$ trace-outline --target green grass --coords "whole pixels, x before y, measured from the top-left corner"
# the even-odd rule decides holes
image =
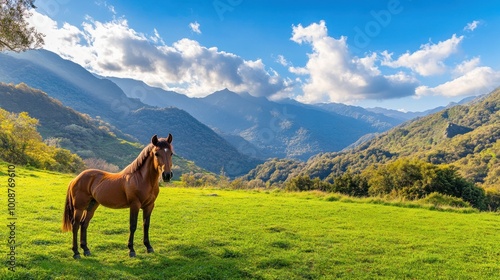
[[[7,271],[6,255],[9,230],[4,225],[0,229],[0,250],[4,260],[0,269],[0,279],[334,279],[338,278],[361,279],[498,279],[500,275],[500,215],[492,213],[465,213],[449,211],[433,211],[423,208],[386,205],[371,201],[351,200],[314,193],[294,193],[254,191],[237,191],[162,187],[153,213],[150,234],[155,253],[147,254],[141,243],[142,235],[141,229],[136,232],[136,258],[129,258],[126,244],[128,236],[128,210],[115,210],[99,207],[89,229],[89,246],[94,255],[77,260],[72,260],[71,235],[60,231],[63,206],[67,185],[74,176],[17,167],[16,208],[18,218],[16,222],[17,259],[16,272]],[[7,165],[0,164],[0,186],[5,190]],[[3,223],[7,225],[6,205],[0,213]],[[6,204],[6,192],[2,190],[1,201]]]

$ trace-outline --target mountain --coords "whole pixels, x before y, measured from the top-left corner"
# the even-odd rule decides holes
[[[125,167],[143,150],[140,144],[117,137],[110,127],[104,122],[90,117],[65,106],[59,101],[38,90],[29,87],[25,84],[16,85],[0,83],[0,108],[15,113],[26,112],[32,117],[39,121],[38,131],[46,142],[70,150],[84,159],[95,158],[102,159],[121,168]],[[174,173],[177,177],[182,173],[191,172],[202,172],[201,168],[195,166],[182,158],[176,158],[174,163],[177,167]]]
[[[91,119],[88,115],[84,115],[68,107],[63,106],[60,101],[50,97],[45,93],[29,87],[25,84],[20,84],[16,86],[0,83],[0,107],[10,112],[18,113],[27,111],[30,116],[39,120],[39,126],[38,130],[42,136],[46,141],[49,139],[56,144],[77,154],[84,159],[93,157],[103,159],[122,168],[129,164],[141,150],[139,146],[132,143],[116,137],[109,128],[95,120]]]
[[[407,122],[380,135],[351,150],[339,153],[324,153],[311,158],[303,169],[296,172],[322,178],[339,175],[349,169],[354,172],[361,171],[371,165],[385,163],[403,157],[414,157],[435,164],[450,164],[456,167],[464,177],[485,187],[498,186],[500,170],[500,161],[496,159],[500,151],[500,87],[489,94],[478,98],[464,105],[459,105],[448,108],[436,113]]]
[[[366,108],[365,110],[378,114],[381,114],[394,119],[398,120],[402,122],[435,113],[443,110],[449,108],[453,107],[457,105],[464,105],[472,101],[478,97],[473,96],[471,97],[467,97],[463,99],[458,102],[452,102],[445,106],[441,106],[431,109],[420,112],[405,112],[401,111],[377,107],[373,108]]]
[[[0,81],[8,83],[17,83],[24,82],[29,86],[46,92],[49,96],[59,100],[62,104],[80,112],[99,119],[120,131],[127,134],[133,139],[137,139],[143,144],[147,144],[153,134],[165,135],[171,132],[174,136],[174,144],[177,154],[187,159],[194,161],[197,165],[218,174],[223,167],[228,176],[242,175],[261,162],[242,154],[207,126],[201,123],[186,112],[176,108],[160,108],[143,104],[140,99],[128,98],[116,84],[109,80],[96,77],[82,67],[72,62],[61,58],[53,53],[43,50],[33,50],[21,53],[0,53]]]
[[[334,108],[328,107],[306,105],[292,100],[271,101],[263,97],[255,97],[245,93],[237,94],[226,89],[212,93],[202,98],[189,98],[174,92],[148,86],[142,82],[126,79],[106,77],[121,87],[130,98],[136,98],[152,106],[167,107],[173,106],[184,110],[222,135],[237,147],[239,151],[245,154],[262,158],[293,158],[304,160],[320,152],[328,152],[341,150],[368,133],[384,131],[400,122],[400,121],[356,107],[357,112],[350,114],[338,114]]]
[[[387,114],[373,112],[358,106],[353,106],[336,103],[323,103],[314,105],[326,111],[334,112],[341,115],[347,116],[364,121],[364,122],[368,123],[379,132],[382,132],[402,123],[402,120],[385,115]]]

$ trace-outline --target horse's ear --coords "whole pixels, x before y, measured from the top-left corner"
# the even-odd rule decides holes
[[[172,142],[173,138],[171,134],[169,133],[167,140],[168,143],[170,144]]]
[[[157,146],[158,142],[158,138],[156,134],[152,137],[151,142],[154,146]]]

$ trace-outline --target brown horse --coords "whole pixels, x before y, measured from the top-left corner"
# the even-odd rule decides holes
[[[172,177],[172,162],[173,148],[171,144],[173,135],[169,134],[168,138],[162,138],[158,139],[157,134],[153,136],[149,145],[145,147],[136,159],[119,173],[110,173],[94,169],[85,170],[70,182],[67,193],[62,228],[63,232],[73,230],[73,257],[79,260],[80,256],[78,249],[78,232],[81,225],[81,241],[80,246],[84,251],[85,256],[92,255],[87,245],[87,229],[96,209],[100,205],[111,208],[130,208],[130,233],[128,243],[129,257],[135,257],[134,242],[134,235],[137,225],[139,209],[143,209],[143,223],[144,237],[143,241],[148,253],[154,252],[149,240],[149,233],[150,217],[157,197],[159,193],[159,185],[160,175],[167,183]]]

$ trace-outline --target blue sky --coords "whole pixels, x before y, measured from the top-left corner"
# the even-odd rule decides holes
[[[132,78],[142,80],[150,85],[172,90],[194,97],[200,97],[224,88],[272,99],[292,98],[305,103],[336,102],[367,107],[377,106],[408,111],[419,111],[446,104],[469,96],[487,93],[500,85],[500,55],[496,50],[500,42],[500,3],[496,1],[429,1],[403,0],[361,1],[269,1],[253,0],[163,1],[87,1],[53,0],[34,2],[38,7],[32,18],[32,23],[47,35],[45,48],[75,62],[100,75]]]

